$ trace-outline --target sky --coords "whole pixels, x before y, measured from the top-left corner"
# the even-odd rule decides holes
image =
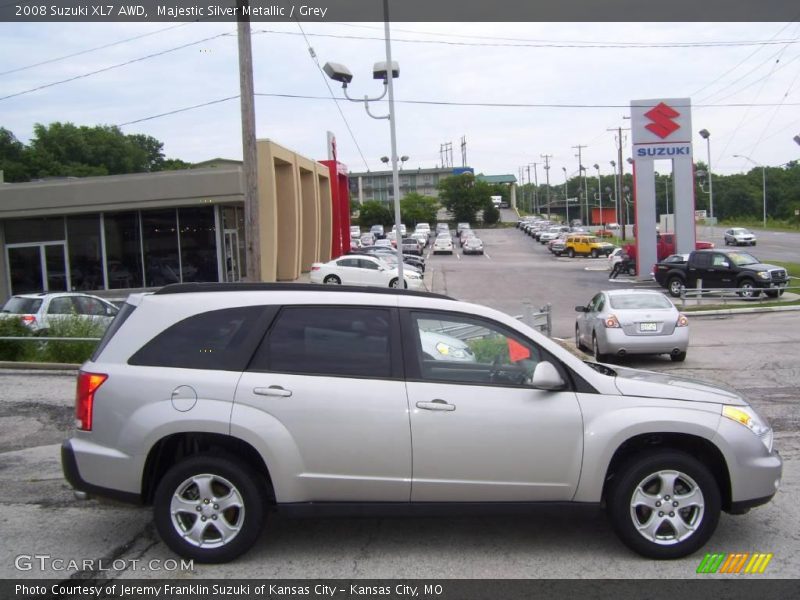
[[[582,145],[582,162],[594,176],[594,163],[608,175],[616,158],[616,127],[628,128],[629,102],[636,99],[691,97],[695,160],[707,161],[708,145],[696,131],[709,130],[712,171],[723,174],[749,171],[754,164],[735,155],[744,155],[759,165],[775,166],[800,158],[800,147],[792,138],[800,133],[800,23],[392,23],[392,56],[400,65],[400,76],[395,82],[398,155],[408,155],[405,170],[440,166],[440,145],[451,142],[454,166],[461,166],[461,137],[466,137],[467,165],[484,174],[519,174],[519,166],[530,165],[544,182],[543,154],[550,155],[552,184],[563,182],[563,166],[571,177],[579,173],[575,146]],[[27,143],[36,123],[71,122],[80,125],[119,125],[125,133],[143,133],[161,140],[167,157],[197,162],[216,157],[242,159],[239,98],[239,87],[236,27],[235,23],[0,23],[0,124]],[[252,23],[254,78],[257,138],[267,138],[311,158],[327,159],[326,130],[336,134],[340,160],[352,171],[383,170],[380,157],[390,155],[389,121],[370,118],[361,104],[330,98],[342,96],[340,84],[326,79],[319,69],[327,61],[345,64],[355,77],[347,90],[355,97],[380,95],[383,85],[372,78],[372,64],[386,59],[383,23]],[[521,104],[530,106],[469,106],[411,103],[407,101],[485,104]],[[384,100],[369,105],[375,114],[389,113]],[[630,133],[623,131],[623,156],[630,156]],[[667,173],[666,162],[656,169]]]

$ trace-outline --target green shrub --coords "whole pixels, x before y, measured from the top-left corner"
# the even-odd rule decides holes
[[[491,364],[497,359],[504,364],[510,363],[508,345],[505,337],[499,336],[495,336],[488,338],[469,340],[468,344],[474,355],[478,363],[486,363]]]
[[[0,340],[0,360],[11,361],[20,361],[25,360],[32,350],[35,343],[23,341]],[[0,337],[28,337],[32,336],[32,331],[17,318],[2,318],[0,321]]]
[[[494,224],[499,221],[501,216],[499,209],[492,204],[486,207],[483,211],[482,219],[485,224]]]
[[[42,362],[73,363],[82,363],[90,357],[98,343],[97,341],[50,341],[37,344],[34,360]],[[46,337],[74,337],[78,338],[89,337],[101,338],[105,329],[104,324],[85,320],[76,316],[52,321]]]

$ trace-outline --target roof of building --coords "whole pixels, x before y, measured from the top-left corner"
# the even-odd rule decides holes
[[[438,174],[453,175],[455,171],[454,167],[439,168],[438,168],[399,169],[399,174],[402,175],[427,174]],[[358,172],[350,172],[349,177],[384,176],[393,176],[393,171],[391,170]]]
[[[476,178],[481,181],[492,184],[510,184],[518,182],[516,178],[513,174],[495,175],[487,175],[479,174]]]

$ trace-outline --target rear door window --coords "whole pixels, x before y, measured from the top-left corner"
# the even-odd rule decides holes
[[[385,308],[313,306],[283,308],[266,338],[259,348],[248,370],[253,371],[364,378],[393,378],[393,344],[397,344],[396,336],[392,337],[392,312]]]

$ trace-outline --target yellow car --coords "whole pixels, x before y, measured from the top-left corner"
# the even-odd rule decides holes
[[[567,237],[564,251],[569,257],[573,257],[577,255],[588,256],[595,258],[602,256],[608,256],[616,248],[611,244],[606,242],[600,241],[597,237],[588,235],[576,235]]]

